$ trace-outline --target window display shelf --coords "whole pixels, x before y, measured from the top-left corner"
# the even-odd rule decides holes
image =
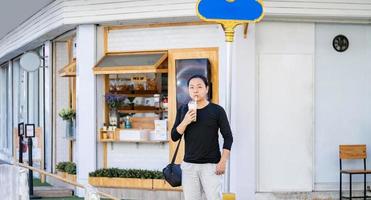
[[[169,141],[167,140],[159,140],[155,141],[149,140],[148,141],[144,140],[104,140],[100,142],[107,142],[124,143],[132,143],[149,144],[162,144],[169,143]]]
[[[156,94],[158,94],[158,93],[142,94],[137,94],[127,93],[113,92],[109,92],[111,93],[120,95],[128,97],[152,97]]]
[[[119,109],[118,112],[123,113],[160,113],[164,111],[160,109],[156,109],[142,110],[127,110]]]

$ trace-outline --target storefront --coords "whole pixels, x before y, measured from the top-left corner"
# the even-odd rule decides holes
[[[107,27],[101,26],[95,27],[97,38],[93,43],[97,42],[96,57],[94,67],[85,70],[94,75],[96,87],[92,92],[96,99],[96,104],[92,105],[97,111],[92,113],[79,112],[79,92],[77,92],[77,148],[79,148],[80,139],[88,136],[81,136],[88,133],[79,131],[79,123],[92,115],[96,115],[96,123],[95,138],[91,138],[91,144],[96,144],[98,158],[88,153],[95,150],[81,147],[79,154],[85,156],[77,158],[77,169],[80,162],[85,163],[96,159],[97,168],[110,168],[160,170],[169,162],[173,154],[175,147],[174,143],[170,140],[169,133],[176,115],[177,106],[187,102],[185,84],[188,77],[195,73],[205,74],[211,82],[210,95],[210,100],[216,103],[224,101],[219,97],[225,93],[224,87],[225,77],[223,76],[226,59],[224,55],[225,49],[223,30],[219,26],[199,23],[175,23],[152,26],[133,26]],[[123,102],[119,107],[107,104],[109,98],[116,98]],[[79,30],[77,30],[77,74],[79,69],[79,45]],[[182,149],[177,162],[182,160]],[[77,75],[77,91],[79,87],[79,76]],[[111,129],[112,125],[121,127],[116,129]],[[236,59],[240,64],[247,64],[240,60]],[[244,34],[241,28],[238,33]],[[119,194],[120,189],[114,189]],[[131,124],[126,124],[129,119]],[[111,188],[117,187],[111,184]],[[88,140],[84,139],[85,145]],[[93,134],[89,133],[89,137]]]
[[[1,86],[0,90],[2,95],[0,108],[1,118],[1,147],[2,151],[0,154],[2,159],[10,161],[19,157],[19,141],[17,131],[19,123],[28,124],[34,124],[36,128],[36,136],[33,140],[34,144],[33,150],[34,160],[34,165],[40,168],[50,167],[50,163],[46,164],[46,160],[50,161],[50,157],[44,155],[50,155],[50,150],[51,138],[49,135],[51,131],[48,129],[50,121],[46,119],[46,115],[50,114],[48,108],[45,104],[46,98],[46,90],[51,87],[46,86],[48,80],[50,80],[48,76],[48,64],[45,51],[48,46],[44,45],[30,51],[39,58],[40,67],[32,71],[28,71],[20,64],[21,56],[15,58],[9,61],[1,67]],[[23,160],[27,161],[28,151],[25,139],[24,141],[23,150]]]
[[[18,122],[23,121],[36,124],[45,130],[45,163],[48,171],[55,172],[56,164],[63,161],[76,162],[77,182],[89,183],[89,173],[102,168],[127,168],[160,170],[167,164],[174,151],[174,143],[169,140],[169,131],[174,120],[177,106],[184,97],[180,91],[188,72],[181,67],[191,65],[193,70],[200,70],[208,76],[212,84],[210,99],[225,107],[226,87],[226,47],[223,29],[219,25],[199,22],[194,13],[194,2],[181,1],[174,3],[151,1],[143,3],[98,0],[93,3],[77,0],[51,4],[40,17],[47,15],[57,21],[51,13],[52,9],[65,11],[63,25],[53,27],[43,20],[45,30],[40,32],[33,20],[29,22],[30,31],[22,31],[28,34],[40,35],[30,39],[36,43],[27,49],[25,44],[12,47],[0,43],[1,56],[0,79],[0,155],[4,158],[12,154],[14,139],[11,134]],[[362,3],[353,4],[328,2],[322,3],[266,1],[267,10],[266,17],[260,24],[237,27],[233,53],[232,113],[231,120],[234,140],[230,162],[230,189],[237,195],[237,199],[277,199],[270,193],[281,192],[337,191],[338,181],[338,145],[346,143],[368,143],[370,113],[369,70],[370,41],[369,8]],[[21,51],[32,50],[45,43],[49,47],[45,49],[46,67],[35,73],[22,72],[16,58]],[[74,134],[72,138],[66,137],[67,122],[57,115],[64,108],[70,108],[76,111]],[[349,48],[340,54],[331,44],[337,35],[345,35],[349,41]],[[124,101],[118,106],[109,106],[106,101],[107,96]],[[124,190],[109,185],[106,191],[118,194]],[[10,44],[18,38],[18,32],[8,38]],[[183,155],[178,155],[178,163]],[[176,194],[173,199],[181,197]]]

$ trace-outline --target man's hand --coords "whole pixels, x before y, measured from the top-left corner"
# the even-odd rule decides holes
[[[221,160],[217,165],[216,168],[216,172],[214,172],[218,175],[221,175],[225,173],[226,166],[226,162]]]
[[[185,116],[182,122],[183,123],[187,126],[188,125],[192,123],[196,118],[196,111],[191,109],[190,111],[189,109]]]
[[[180,123],[176,129],[178,133],[183,134],[184,134],[184,132],[187,126],[191,123],[196,119],[196,111],[194,110],[188,110],[188,111],[185,116],[182,122]]]

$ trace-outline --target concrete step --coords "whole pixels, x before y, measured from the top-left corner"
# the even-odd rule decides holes
[[[65,188],[60,187],[46,186],[41,186],[37,187],[34,187],[34,195],[40,197],[69,197],[73,196],[73,190]]]
[[[268,193],[270,192],[264,193],[256,193],[255,195],[255,199],[258,200],[339,200],[339,192],[334,191],[330,191],[326,192],[327,191],[323,191],[321,192],[284,192]],[[361,196],[363,195],[363,191],[362,191],[357,190],[352,192],[353,196]],[[344,188],[343,196],[349,196],[349,192],[345,189]],[[367,193],[368,196],[371,193]]]

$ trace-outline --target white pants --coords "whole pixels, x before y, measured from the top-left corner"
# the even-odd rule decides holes
[[[222,185],[223,175],[215,175],[216,169],[216,164],[197,164],[184,162],[181,164],[182,174],[182,184],[184,196],[184,200],[202,200],[203,193],[204,191],[204,196],[208,200],[222,200]]]

